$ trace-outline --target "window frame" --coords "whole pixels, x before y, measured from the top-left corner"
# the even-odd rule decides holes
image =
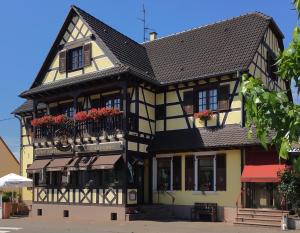
[[[211,110],[212,112],[216,112],[220,109],[218,108],[219,92],[219,86],[217,85],[212,85],[210,86],[206,86],[201,88],[197,88],[195,91],[195,103],[196,103],[194,107],[194,112],[199,112],[207,110]],[[205,102],[206,108],[200,111],[199,104],[200,103],[199,99],[199,93],[204,91],[206,100]],[[216,102],[214,103],[216,106],[216,108],[214,109],[210,109],[210,91],[211,91],[214,90],[216,91],[216,95],[214,97],[216,98]]]
[[[107,107],[107,106],[106,105],[107,102],[111,100],[116,101],[114,100],[119,99],[120,101],[120,108],[117,108],[121,111],[123,111],[123,100],[121,95],[120,94],[116,94],[114,95],[109,95],[100,97],[101,104],[99,105],[103,107]],[[116,108],[115,107],[115,103],[114,103],[112,108]],[[110,108],[112,107],[108,107],[109,109]]]
[[[67,51],[67,71],[70,72],[76,71],[82,69],[83,69],[84,65],[84,55],[83,46],[79,46],[71,49]],[[77,58],[77,67],[73,67],[73,52],[75,52],[76,50],[77,52],[81,51],[81,54],[78,53]],[[81,56],[81,60],[80,59]],[[79,62],[81,61],[81,63]]]

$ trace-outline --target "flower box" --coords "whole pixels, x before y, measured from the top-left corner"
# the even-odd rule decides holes
[[[200,119],[201,121],[210,120],[212,118],[213,114],[214,113],[210,110],[203,110],[203,111],[195,113],[194,116],[195,119]]]

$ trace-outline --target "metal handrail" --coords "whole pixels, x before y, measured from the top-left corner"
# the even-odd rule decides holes
[[[236,202],[236,212],[238,215],[239,203],[239,202],[241,198],[245,191],[242,187],[241,191],[237,197]],[[243,209],[243,204],[241,201],[241,203]]]

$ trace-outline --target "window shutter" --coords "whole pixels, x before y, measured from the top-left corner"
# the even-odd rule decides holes
[[[194,156],[187,156],[189,157],[185,157],[185,190],[193,190],[195,189],[194,174]]]
[[[187,91],[183,93],[184,97],[183,95],[183,107],[184,111],[188,114],[193,114],[194,112],[194,106],[193,101],[194,97],[193,95],[193,91]]]
[[[173,159],[173,190],[181,190],[181,156],[174,156]]]
[[[226,191],[226,154],[217,154],[216,157],[216,190],[219,191]]]
[[[230,87],[230,85],[221,85],[220,87],[219,85],[218,102],[218,109],[221,110],[228,110],[230,108],[229,103]]]
[[[67,58],[66,60],[67,55],[67,51],[63,51],[59,53],[59,71],[60,73],[65,72],[66,72],[67,62],[66,64],[67,60],[66,62]]]
[[[91,65],[91,43],[87,44],[86,43],[83,47],[84,59],[84,66],[87,66]]]
[[[155,109],[156,119],[157,120],[163,120],[165,118],[166,114],[166,109],[164,104],[160,104],[162,105],[157,105]]]

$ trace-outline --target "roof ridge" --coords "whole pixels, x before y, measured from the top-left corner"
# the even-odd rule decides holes
[[[141,45],[143,45],[158,41],[159,40],[160,40],[174,36],[180,35],[185,33],[200,29],[215,25],[221,23],[222,23],[233,20],[250,15],[257,15],[266,19],[266,20],[270,20],[273,18],[261,12],[257,11],[251,11],[253,12],[249,12],[239,15],[240,16],[235,16],[225,19],[223,19],[216,21],[215,22],[202,25],[188,29],[178,32],[173,33],[165,36],[160,37],[156,39],[155,40],[142,42]]]
[[[133,39],[117,30],[114,28],[105,23],[101,20],[89,13],[75,5],[71,5],[71,8],[75,9],[75,11],[81,11],[86,14],[92,17],[99,22],[109,28],[125,37],[129,40],[138,45],[141,46],[141,43],[139,43]],[[143,46],[142,47],[143,49]]]

